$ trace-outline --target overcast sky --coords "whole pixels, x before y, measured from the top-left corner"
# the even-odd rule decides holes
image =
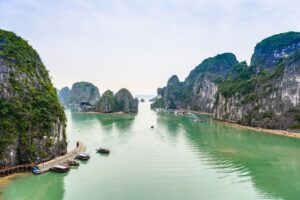
[[[55,87],[71,86],[76,81],[88,81],[98,86],[102,94],[107,88],[116,91],[124,86],[136,94],[155,94],[157,87],[164,86],[171,75],[177,74],[182,81],[193,68],[206,58],[225,52],[233,52],[241,62],[245,60],[249,61],[256,43],[273,34],[290,31],[300,31],[300,0],[164,0],[0,0],[0,28],[13,31],[27,40],[39,53],[44,63],[49,70]]]

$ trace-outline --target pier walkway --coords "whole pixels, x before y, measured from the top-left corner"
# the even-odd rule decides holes
[[[77,155],[82,152],[85,152],[86,148],[84,144],[78,140],[76,148],[71,151],[68,153],[64,155],[51,160],[40,164],[36,165],[40,170],[42,173],[48,171],[55,165],[65,162],[65,161],[74,159],[76,156]]]
[[[85,152],[86,148],[84,144],[78,140],[76,148],[64,155],[51,160],[43,163],[37,164],[39,165],[33,164],[26,164],[11,166],[0,168],[0,177],[8,176],[13,174],[22,172],[31,171],[32,167],[37,166],[38,166],[42,173],[48,171],[49,169],[55,165],[65,162],[65,161],[74,159],[78,153]]]
[[[35,165],[33,164],[24,164],[22,165],[17,165],[8,167],[4,167],[0,169],[0,177],[3,177],[11,175],[15,173],[19,173],[29,171],[31,171],[31,168]]]

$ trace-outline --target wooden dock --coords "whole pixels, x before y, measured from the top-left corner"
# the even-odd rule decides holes
[[[0,171],[0,177],[3,177],[8,176],[13,174],[18,173],[29,171],[31,171],[31,168],[35,165],[33,164],[24,164],[22,165],[18,165],[7,167],[1,168]]]
[[[52,167],[58,164],[65,162],[65,161],[74,159],[76,156],[77,155],[82,152],[85,152],[86,148],[84,144],[78,140],[76,148],[71,151],[68,153],[64,155],[51,160],[47,162],[46,162],[36,165],[40,170],[43,173],[50,170]]]
[[[42,173],[51,170],[49,169],[55,165],[65,162],[65,161],[74,159],[78,153],[85,152],[86,148],[84,144],[82,142],[78,141],[75,149],[64,155],[51,160],[37,165],[35,164],[28,164],[18,165],[1,168],[0,169],[0,177],[8,176],[13,174],[16,173],[31,171],[32,167],[36,166],[40,169]]]

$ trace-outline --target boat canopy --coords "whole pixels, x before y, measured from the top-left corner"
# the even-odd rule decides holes
[[[68,167],[61,165],[55,165],[54,168],[63,169],[67,169]]]

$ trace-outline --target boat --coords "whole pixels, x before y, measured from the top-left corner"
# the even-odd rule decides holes
[[[109,154],[110,152],[111,151],[107,148],[101,148],[97,149],[97,152],[103,154]]]
[[[40,169],[36,166],[32,167],[32,173],[36,175],[41,174],[41,173]]]
[[[77,161],[73,160],[68,160],[66,161],[62,164],[69,166],[78,166],[81,164]]]
[[[154,129],[154,126],[152,124],[151,129]]]
[[[90,157],[90,155],[86,153],[79,153],[76,157],[76,159],[83,160],[88,160]]]
[[[53,167],[49,169],[52,171],[63,173],[66,172],[70,170],[70,167],[65,165],[56,165]]]

